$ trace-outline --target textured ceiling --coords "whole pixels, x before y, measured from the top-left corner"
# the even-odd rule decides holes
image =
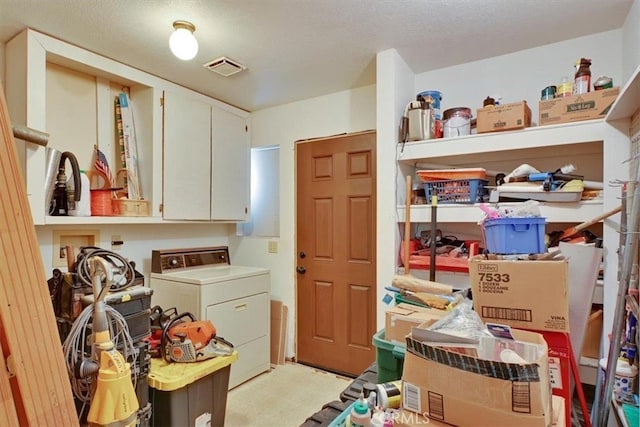
[[[390,48],[395,48],[415,73],[485,58],[621,27],[634,0],[201,0],[0,0],[0,42],[5,42],[26,27],[31,28],[159,76],[249,111],[375,83],[375,53]],[[200,47],[197,58],[185,63],[173,57],[167,46],[173,20],[188,20],[195,24]],[[224,55],[249,67],[245,72],[226,78],[202,68],[204,63]]]

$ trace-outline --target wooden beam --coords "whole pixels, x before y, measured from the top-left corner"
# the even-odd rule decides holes
[[[3,422],[5,422],[8,427],[18,427],[19,423],[10,382],[11,375],[6,364],[1,344],[0,347],[0,413],[2,413],[4,418]]]
[[[19,166],[15,142],[6,104],[3,88],[0,84],[0,330],[0,347],[2,351],[3,365],[9,363],[12,375],[7,377],[12,392],[13,406],[20,425],[33,426],[53,425],[60,426],[79,426],[52,305],[50,300],[44,267],[28,202],[25,184]],[[4,402],[6,382],[4,369],[0,382],[0,391]]]

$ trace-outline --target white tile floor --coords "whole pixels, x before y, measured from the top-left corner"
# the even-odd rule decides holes
[[[228,393],[225,423],[227,427],[261,426],[298,427],[311,415],[321,410],[322,406],[328,402],[340,399],[340,394],[354,379],[344,377],[295,363],[288,363],[284,365],[279,365],[274,369],[236,387]]]

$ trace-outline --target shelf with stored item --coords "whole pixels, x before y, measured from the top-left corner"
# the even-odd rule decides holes
[[[160,78],[30,29],[26,29],[6,43],[6,98],[13,125],[21,125],[50,134],[47,147],[20,140],[16,141],[34,225],[87,224],[138,224],[171,222],[190,219],[231,222],[246,220],[249,211],[250,142],[248,128],[249,113]],[[123,170],[128,180],[133,170],[121,157],[121,146],[126,147],[125,140],[136,140],[136,158],[139,196],[123,201],[120,194],[115,195],[113,214],[106,209],[99,211],[100,216],[50,216],[49,211],[47,152],[73,153],[80,169],[87,171],[94,169],[97,157],[96,147],[104,154],[113,178],[112,187],[125,187],[123,179],[116,179]],[[215,144],[213,154],[207,146],[206,167],[197,169],[188,161],[176,164],[193,153],[198,160],[205,157],[200,149],[185,150],[194,120],[189,110],[167,109],[163,104],[165,92],[171,92],[175,98],[195,98],[205,105],[205,139]],[[201,200],[205,200],[206,215],[187,219]],[[135,130],[127,126],[125,111],[132,113]],[[204,177],[211,189],[200,193],[200,177]],[[102,182],[92,183],[91,188],[105,190]],[[121,92],[127,95],[127,111],[122,103]],[[187,179],[176,180],[174,174],[190,175]],[[214,196],[217,204],[210,208],[208,200]],[[120,100],[120,123],[115,100]],[[164,169],[163,159],[170,159]],[[67,164],[67,178],[71,175]],[[177,197],[166,199],[169,194]]]
[[[402,176],[415,176],[417,171],[446,168],[468,168],[481,167],[487,170],[488,190],[495,186],[495,175],[509,172],[524,163],[530,164],[541,171],[552,171],[566,164],[573,164],[585,180],[602,185],[603,189],[608,185],[605,178],[610,171],[605,163],[604,124],[601,119],[584,122],[528,128],[517,131],[473,135],[455,138],[420,141],[397,145],[398,172]],[[603,200],[600,192],[598,197],[577,202],[541,203],[543,213],[549,222],[559,223],[564,222],[585,221],[603,212]],[[482,216],[479,208],[471,203],[442,203],[438,200],[438,222],[477,222]],[[411,205],[411,222],[429,221],[430,205]],[[404,200],[397,199],[397,216],[401,222],[404,218]],[[418,180],[413,187],[426,184]]]
[[[73,153],[80,169],[89,171],[94,167],[95,146],[104,153],[114,177],[120,168],[118,139],[116,134],[115,99],[121,91],[126,93],[131,101],[129,105],[135,118],[139,180],[143,198],[150,203],[150,217],[160,217],[161,179],[161,124],[156,118],[161,117],[160,92],[161,80],[138,70],[29,29],[25,29],[6,44],[6,59],[7,101],[13,122],[48,133],[50,137],[46,148],[22,141],[17,141],[18,151],[26,182],[28,197],[34,222],[38,225],[58,223],[59,219],[48,215],[47,184],[47,152],[54,150]],[[74,224],[93,223],[92,217],[71,217]],[[119,217],[120,222],[128,222],[131,218]]]

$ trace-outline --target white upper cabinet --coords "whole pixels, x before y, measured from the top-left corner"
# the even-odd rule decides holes
[[[212,160],[211,183],[211,213],[212,219],[221,220],[236,220],[243,221],[248,218],[250,201],[250,140],[248,130],[248,119],[214,105],[211,110]]]
[[[121,168],[115,120],[115,99],[121,91],[128,93],[135,126],[139,178],[142,198],[149,203],[149,216],[95,216],[87,217],[49,216],[45,198],[46,147],[17,140],[18,156],[26,184],[28,198],[35,225],[56,224],[160,223],[169,220],[204,220],[241,221],[247,218],[249,202],[249,154],[250,141],[247,130],[249,113],[136,69],[27,28],[6,44],[6,97],[12,123],[49,133],[48,147],[61,151],[70,151],[76,156],[81,169],[92,170],[95,158],[94,149],[96,144],[106,156],[114,177]],[[163,92],[170,93],[167,100],[163,111]],[[67,163],[67,177],[72,174]]]
[[[249,140],[247,128],[247,117],[194,97],[167,91],[164,97],[164,187],[163,214],[165,219],[178,220],[201,220],[242,221],[247,218],[249,202]]]
[[[163,215],[165,219],[186,220],[208,220],[210,216],[211,138],[210,106],[201,101],[171,92],[165,92],[164,96],[163,193]]]

